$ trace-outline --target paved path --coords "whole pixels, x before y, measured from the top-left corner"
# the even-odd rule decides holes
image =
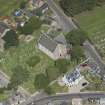
[[[95,92],[91,93],[78,93],[64,94],[54,95],[52,96],[40,98],[38,100],[34,100],[34,101],[29,103],[27,102],[24,104],[20,104],[23,105],[45,105],[50,102],[53,101],[63,101],[64,99],[64,101],[68,100],[72,100],[74,98],[92,98],[90,97],[94,98],[98,98],[103,97],[101,98],[105,97],[105,93],[103,92],[99,93],[101,92]]]
[[[46,0],[49,7],[53,12],[55,14],[57,18],[56,18],[58,23],[65,32],[70,32],[72,30],[77,28],[77,26],[73,23],[72,19],[67,17],[58,5],[52,0]]]

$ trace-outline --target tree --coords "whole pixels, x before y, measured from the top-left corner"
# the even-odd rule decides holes
[[[74,16],[76,14],[80,13],[84,11],[93,9],[97,4],[98,2],[98,4],[104,2],[105,2],[105,0],[60,0],[60,5],[61,7],[68,16]]]
[[[60,72],[58,68],[51,66],[49,66],[46,70],[46,74],[48,79],[50,80],[48,81],[52,81],[58,78],[60,74]]]
[[[22,1],[20,4],[20,9],[25,9],[27,2],[26,1]]]
[[[48,78],[42,73],[38,74],[35,76],[35,81],[34,82],[35,88],[39,90],[40,89],[46,89],[49,83]]]
[[[70,32],[66,35],[66,38],[67,42],[73,45],[82,45],[84,41],[88,39],[87,34],[83,31],[79,29],[78,30],[74,30]]]
[[[23,66],[17,65],[14,69],[13,67],[13,71],[12,69],[13,73],[11,77],[10,82],[8,86],[9,89],[16,88],[20,85],[27,81],[29,77],[29,71],[25,68],[21,67]]]
[[[79,46],[74,46],[71,53],[71,60],[77,61],[77,64],[81,59],[82,58],[86,57],[85,56],[83,51],[81,47]]]
[[[5,44],[5,48],[8,48],[12,46],[17,46],[19,42],[18,37],[18,36],[15,31],[11,30],[10,31],[9,30],[3,38],[4,39],[6,43]]]
[[[28,21],[28,22],[25,23],[24,27],[19,27],[18,30],[21,34],[27,34],[25,35],[31,34],[36,30],[37,30],[41,27],[42,23],[42,22],[39,18],[35,17],[31,17]]]
[[[68,63],[66,59],[60,59],[56,61],[55,62],[55,67],[57,67],[59,69],[60,73],[60,74],[68,72],[67,71],[67,69]]]

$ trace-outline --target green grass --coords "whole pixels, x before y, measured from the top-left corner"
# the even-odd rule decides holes
[[[0,94],[0,101],[3,101],[7,99],[8,98],[8,94],[7,93],[4,93]]]
[[[21,66],[26,68],[30,73],[30,76],[27,82],[24,82],[21,86],[27,90],[32,93],[38,90],[36,90],[34,84],[35,76],[40,73],[45,73],[45,71],[50,65],[50,67],[54,66],[55,63],[54,62],[52,59],[42,52],[37,48],[37,42],[41,34],[42,29],[45,33],[47,31],[49,27],[43,25],[40,30],[35,31],[33,34],[34,39],[30,42],[26,42],[21,40],[19,46],[16,48],[12,48],[7,50],[2,53],[0,53],[0,67],[2,71],[6,73],[9,77],[11,77],[13,72],[12,70],[18,65],[22,65]],[[33,66],[28,65],[27,62],[31,57],[38,57],[39,60],[37,61],[35,61],[35,65]],[[75,66],[76,62],[70,62],[70,64],[68,68],[69,69]],[[55,91],[58,90],[60,90],[64,88],[59,89],[61,88],[57,86],[56,86]]]
[[[19,46],[16,48],[12,48],[6,51],[5,51],[1,54],[0,55],[0,69],[1,67],[3,71],[10,76],[12,75],[12,70],[15,66],[16,68],[16,65],[22,65],[22,66],[27,68],[28,69],[30,73],[30,77],[27,82],[25,82],[22,86],[26,88],[28,91],[32,92],[36,91],[33,84],[34,80],[36,74],[43,72],[44,72],[47,67],[54,64],[53,60],[51,60],[48,56],[44,54],[39,50],[38,51],[37,45],[37,41],[40,36],[40,32],[39,30],[33,33],[34,38],[35,36],[34,40],[29,43],[21,42]],[[32,57],[34,56],[38,56],[40,57],[40,61],[38,62],[37,63],[35,66],[31,67],[27,64],[27,60],[28,60]],[[43,30],[43,27],[42,28]]]
[[[0,0],[0,16],[9,15],[10,15],[10,14],[14,9],[18,8],[20,3],[25,0],[5,0],[7,1],[3,0]]]
[[[56,81],[54,84],[49,87],[52,89],[53,93],[63,93],[68,92],[68,87],[64,86],[60,86]]]
[[[103,57],[105,57],[105,5],[101,7],[97,7],[93,9],[95,10],[84,12],[74,17],[77,19],[77,20],[82,29],[88,32],[88,34],[93,43],[94,43],[95,47],[97,47],[98,51],[99,50]]]

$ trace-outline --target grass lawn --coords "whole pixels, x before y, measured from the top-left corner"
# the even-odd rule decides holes
[[[11,77],[11,76],[13,72],[12,70],[18,65],[22,66],[22,67],[27,69],[29,71],[30,75],[30,76],[27,82],[24,82],[22,85],[25,89],[32,93],[38,90],[35,89],[34,82],[34,81],[36,74],[41,73],[45,73],[45,71],[48,67],[49,65],[50,67],[54,66],[55,63],[54,62],[52,59],[42,52],[37,48],[37,42],[41,34],[41,31],[46,32],[49,28],[48,26],[44,25],[42,25],[41,29],[38,30],[33,33],[33,35],[34,39],[30,42],[26,42],[22,40],[20,42],[19,46],[16,48],[12,48],[7,50],[2,53],[0,53],[0,69],[6,73],[7,75]],[[27,60],[28,62],[32,57],[36,57],[38,59],[30,61],[32,62],[36,62],[36,64],[31,66],[29,65],[31,64],[27,64]],[[62,87],[59,87],[59,85],[55,84],[56,88],[55,89],[53,88],[55,91],[55,92],[58,91],[62,91],[66,89]],[[70,62],[70,65],[68,67],[69,70],[76,65],[76,62]]]
[[[12,11],[13,10],[19,7],[19,4],[23,1],[25,0],[5,0],[7,1],[3,0],[0,0],[0,16],[9,15]]]
[[[34,39],[30,42],[26,43],[28,42],[21,41],[18,47],[16,48],[12,48],[7,50],[2,53],[0,53],[0,66],[1,70],[7,74],[7,75],[11,77],[11,76],[13,72],[12,70],[18,65],[19,65],[25,68],[29,71],[30,75],[30,76],[27,82],[24,82],[22,85],[25,89],[32,93],[38,90],[35,89],[34,83],[35,75],[39,73],[45,73],[45,71],[50,65],[50,67],[54,66],[55,63],[54,62],[52,59],[42,52],[37,48],[37,42],[41,34],[41,31],[45,32],[47,31],[49,27],[43,25],[40,30],[35,31],[33,34]],[[27,64],[27,61],[29,61],[31,57],[35,57],[39,59],[37,62],[35,59],[35,66],[29,66],[31,65]],[[76,65],[76,62],[70,62],[70,66],[69,64],[68,69],[70,69]],[[61,91],[59,90],[64,89],[60,87],[55,84],[56,88],[55,87],[55,91],[57,90]],[[32,60],[31,62],[33,62]]]
[[[97,7],[93,9],[95,10],[84,12],[74,17],[77,19],[77,20],[82,29],[88,32],[90,38],[94,44],[100,52],[101,53],[103,58],[105,57],[105,5],[101,7]]]
[[[67,94],[68,90],[68,87],[66,86],[60,86],[56,81],[54,84],[49,87],[52,89],[53,93],[65,93],[66,92]]]
[[[1,93],[0,96],[0,101],[3,101],[7,99],[9,95],[7,94],[9,93]]]
[[[23,88],[24,87],[31,92],[34,92],[35,90],[33,83],[34,81],[35,75],[38,73],[44,72],[47,67],[47,66],[51,65],[55,64],[54,63],[48,56],[44,54],[40,51],[38,49],[36,45],[37,45],[37,41],[40,36],[40,32],[39,30],[33,33],[34,38],[35,36],[34,40],[28,43],[24,42],[21,42],[19,46],[17,47],[19,48],[15,48],[9,49],[10,50],[4,52],[1,54],[0,55],[0,69],[1,67],[3,71],[10,76],[12,75],[12,70],[15,66],[16,68],[16,65],[22,65],[22,66],[27,68],[30,72],[30,77],[27,82],[23,84]],[[27,64],[27,60],[31,58],[32,57],[35,56],[39,56],[40,58],[39,64],[38,62],[35,66],[31,67]],[[43,30],[43,27],[42,28]]]

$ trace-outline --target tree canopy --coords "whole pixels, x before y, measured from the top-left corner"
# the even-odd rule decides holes
[[[3,38],[4,39],[6,43],[5,44],[5,48],[8,48],[12,46],[17,46],[19,42],[18,40],[18,36],[15,31],[11,30],[10,31],[9,30]]]
[[[66,35],[66,38],[67,42],[73,45],[82,45],[84,41],[88,39],[86,32],[83,31],[79,29],[78,30],[74,30],[70,32]]]
[[[72,48],[71,55],[71,60],[77,61],[77,64],[82,58],[86,57],[85,56],[83,52],[83,48],[82,50],[81,46],[75,46]]]
[[[37,30],[41,27],[42,21],[38,18],[34,16],[32,17],[28,20],[28,23],[27,21],[23,27],[19,27],[18,30],[21,34],[25,34],[26,35],[31,34],[36,30]]]
[[[95,6],[103,4],[104,1],[105,3],[105,0],[60,0],[60,5],[64,11],[68,16],[72,16],[76,14],[80,13],[84,11],[93,9]]]
[[[20,9],[25,9],[27,2],[26,1],[22,1],[20,4]]]

